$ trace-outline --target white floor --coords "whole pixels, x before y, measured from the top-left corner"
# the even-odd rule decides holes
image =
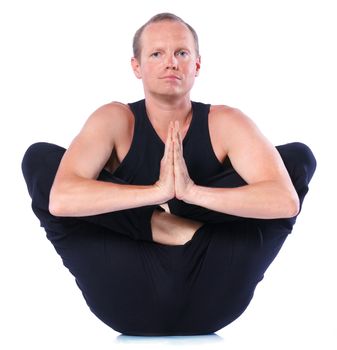
[[[0,350],[34,349],[63,350],[74,349],[89,350],[179,348],[186,349],[267,350],[308,349],[337,350],[337,280],[336,177],[337,55],[336,40],[337,26],[335,5],[333,0],[285,0],[281,1],[255,0],[197,2],[176,0],[164,1],[153,0],[116,2],[109,0],[90,1],[74,0],[45,1],[41,0],[14,0],[0,2],[0,117],[1,121],[0,132],[0,206],[1,220],[0,245]],[[30,143],[41,141],[53,142],[66,146],[77,133],[90,113],[99,106],[113,100],[130,102],[143,97],[141,85],[134,77],[129,66],[131,38],[135,30],[151,16],[161,11],[171,11],[183,17],[195,27],[200,36],[202,67],[193,95],[194,100],[237,107],[251,117],[275,145],[296,140],[304,142],[311,146],[318,160],[318,167],[302,212],[294,231],[257,289],[251,304],[240,318],[214,335],[199,337],[127,337],[114,332],[95,317],[87,307],[72,277],[63,266],[32,213],[29,199],[21,173],[20,164],[23,153]]]

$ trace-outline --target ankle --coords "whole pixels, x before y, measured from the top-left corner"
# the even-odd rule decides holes
[[[182,245],[186,243],[191,240],[194,234],[203,224],[200,222],[187,219],[164,212],[155,211],[151,221],[153,239],[155,242],[170,245]]]

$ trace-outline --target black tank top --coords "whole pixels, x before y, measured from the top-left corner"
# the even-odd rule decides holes
[[[129,104],[135,118],[134,133],[130,149],[118,168],[114,172],[115,176],[124,180],[128,183],[138,185],[152,185],[159,179],[160,162],[163,156],[165,146],[153,127],[147,115],[145,103],[145,99],[140,101]],[[197,185],[205,185],[209,179],[221,173],[225,170],[225,164],[220,163],[213,150],[211,143],[208,125],[208,118],[210,105],[192,101],[192,117],[190,125],[183,141],[183,150],[184,158],[191,178]],[[176,198],[168,202],[171,212],[177,212],[179,207],[184,204]]]

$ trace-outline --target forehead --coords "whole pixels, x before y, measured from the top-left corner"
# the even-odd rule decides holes
[[[143,49],[149,49],[153,47],[165,46],[168,44],[174,44],[181,47],[191,48],[195,48],[194,38],[190,30],[182,23],[175,21],[160,21],[162,22],[151,23],[145,27],[141,37],[141,44]]]

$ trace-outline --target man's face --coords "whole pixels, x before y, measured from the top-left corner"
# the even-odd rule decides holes
[[[177,97],[186,95],[191,89],[194,83],[195,78],[198,73],[200,66],[200,58],[196,53],[195,45],[193,35],[185,25],[179,22],[168,21],[149,24],[144,30],[141,37],[141,51],[140,60],[132,58],[132,66],[136,76],[142,79],[146,98],[150,94],[164,97]]]

